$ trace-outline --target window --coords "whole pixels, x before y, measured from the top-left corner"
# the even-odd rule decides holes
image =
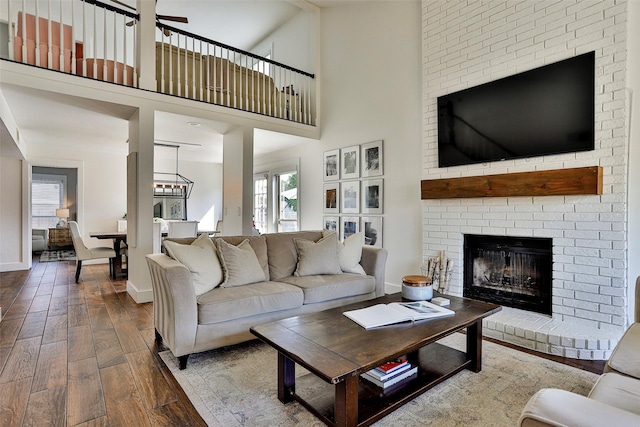
[[[278,206],[277,211],[277,232],[298,231],[298,197],[297,172],[278,173],[275,177],[276,182]]]
[[[267,186],[268,182],[268,175],[258,175],[254,177],[254,186],[253,219],[255,228],[262,234],[266,233],[268,229],[267,225],[268,221],[268,190]]]
[[[56,209],[64,208],[67,182],[67,177],[62,175],[56,175],[34,174],[32,178],[32,188],[31,195],[32,207],[32,228],[37,229],[43,229],[55,227],[59,219],[56,215]]]
[[[299,189],[298,185],[299,169],[299,159],[290,159],[259,166],[261,169],[254,170],[253,185],[253,218],[256,228],[261,234],[279,232],[298,231],[300,222],[299,213]]]

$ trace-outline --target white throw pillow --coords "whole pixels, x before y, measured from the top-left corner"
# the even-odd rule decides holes
[[[208,235],[204,233],[195,240],[189,245],[182,244],[168,240],[163,242],[165,248],[169,256],[184,264],[191,272],[193,284],[196,296],[201,295],[215,288],[222,282],[223,276],[223,271],[218,256],[216,248]]]
[[[266,280],[264,271],[260,265],[257,256],[248,239],[243,240],[237,247],[228,243],[221,238],[216,240],[216,243],[220,256],[224,273],[224,280],[221,287],[229,287],[238,286],[265,281]]]
[[[337,245],[337,238],[335,233],[322,238],[316,242],[310,240],[294,238],[294,243],[296,247],[298,256],[298,261],[296,269],[294,273],[295,276],[303,276],[329,274],[338,274],[342,273],[338,260]]]
[[[352,273],[366,275],[366,273],[360,264],[362,253],[362,248],[365,242],[365,236],[363,232],[359,232],[351,235],[342,242],[337,241],[337,250],[340,267],[342,272]],[[323,236],[327,236],[331,234],[338,234],[334,231],[323,230]]]

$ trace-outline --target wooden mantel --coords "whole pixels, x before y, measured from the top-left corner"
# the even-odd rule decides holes
[[[603,171],[601,166],[586,167],[502,174],[455,178],[449,178],[421,181],[421,200],[434,199],[497,197],[571,195],[602,195],[603,181]]]

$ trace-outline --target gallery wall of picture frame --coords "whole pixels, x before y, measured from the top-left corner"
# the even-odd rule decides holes
[[[323,157],[324,188],[323,195],[324,229],[338,231],[339,239],[343,240],[347,237],[362,230],[365,235],[365,244],[376,247],[382,247],[383,204],[384,194],[383,163],[383,140],[379,140],[368,143],[325,151]]]

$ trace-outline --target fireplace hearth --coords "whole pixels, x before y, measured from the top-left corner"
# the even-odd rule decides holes
[[[540,238],[476,235],[464,235],[464,271],[463,296],[471,298],[544,314],[551,315],[552,261],[552,239]]]

